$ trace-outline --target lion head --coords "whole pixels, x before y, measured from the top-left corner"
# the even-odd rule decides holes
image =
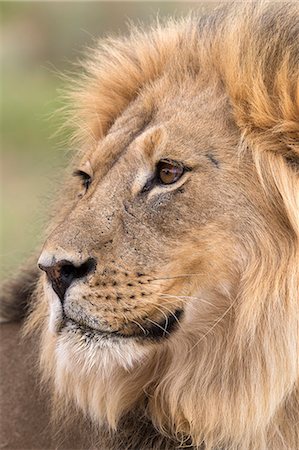
[[[71,94],[74,104],[70,119],[77,125],[76,144],[80,149],[71,167],[73,173],[59,193],[58,206],[38,263],[42,273],[27,328],[41,330],[41,364],[45,378],[51,381],[57,401],[73,402],[98,424],[106,423],[114,429],[122,416],[138,407],[161,432],[206,448],[255,449],[296,449],[299,441],[295,423],[298,419],[298,259],[299,54],[299,15],[297,6],[250,4],[229,6],[206,17],[192,17],[144,32],[134,29],[128,38],[112,39],[98,45],[83,67],[86,72]]]

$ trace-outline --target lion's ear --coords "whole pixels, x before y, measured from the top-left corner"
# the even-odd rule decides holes
[[[25,316],[30,304],[30,299],[36,287],[39,276],[39,270],[32,262],[30,265],[25,267],[14,277],[8,280],[1,285],[0,306],[0,322],[6,322],[19,321]]]

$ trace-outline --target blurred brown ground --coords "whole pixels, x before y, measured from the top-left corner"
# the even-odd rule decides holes
[[[84,427],[84,422],[70,426],[69,429],[66,425],[60,433],[54,432],[55,428],[50,424],[50,401],[46,390],[41,390],[37,365],[37,349],[34,339],[22,339],[20,335],[20,324],[16,323],[2,324],[0,328],[0,358],[1,362],[0,381],[0,449],[9,450],[62,450],[83,450],[87,448],[91,437],[88,426]]]

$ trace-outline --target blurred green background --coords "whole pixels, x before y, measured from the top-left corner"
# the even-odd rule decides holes
[[[85,47],[93,45],[94,39],[111,33],[115,34],[126,33],[128,21],[148,23],[158,15],[162,17],[169,15],[184,16],[192,9],[206,10],[214,7],[218,2],[110,2],[2,2],[0,4],[0,19],[1,39],[0,48],[1,82],[0,108],[1,122],[1,258],[0,272],[1,277],[9,275],[41,242],[43,229],[47,219],[49,199],[55,183],[61,174],[69,153],[64,137],[52,137],[59,126],[59,118],[52,115],[61,104],[59,96],[64,87],[59,74],[74,71],[73,63],[81,57]]]

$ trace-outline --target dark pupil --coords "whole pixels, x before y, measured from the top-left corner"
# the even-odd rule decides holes
[[[183,171],[181,167],[166,163],[162,163],[160,167],[159,175],[161,182],[165,184],[169,184],[173,183],[179,179],[182,174]]]

